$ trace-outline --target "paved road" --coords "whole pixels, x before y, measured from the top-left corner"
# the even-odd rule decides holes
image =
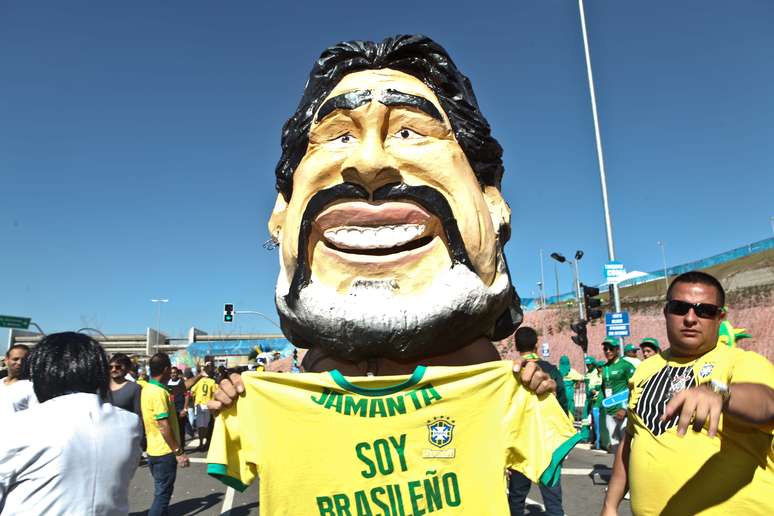
[[[179,469],[171,507],[171,515],[209,515],[249,516],[258,515],[258,488],[254,485],[243,493],[239,493],[206,475],[205,455],[193,452],[191,468]],[[562,478],[565,513],[571,516],[598,515],[604,495],[605,486],[612,464],[612,456],[604,453],[580,448],[576,448],[565,461]],[[130,487],[130,515],[135,516],[145,515],[153,497],[153,483],[147,466],[143,465],[137,471]],[[526,514],[533,515],[543,514],[540,492],[534,485],[528,497]],[[624,501],[619,512],[620,516],[631,516],[628,502]]]

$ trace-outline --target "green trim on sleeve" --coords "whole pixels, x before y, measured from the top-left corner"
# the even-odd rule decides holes
[[[330,375],[334,381],[342,388],[355,393],[366,396],[384,396],[396,393],[413,386],[420,382],[427,368],[422,365],[418,365],[411,376],[403,382],[395,385],[381,388],[369,388],[357,386],[351,383],[337,370],[330,371]]]
[[[227,467],[222,464],[210,463],[207,467],[207,474],[217,479],[226,485],[235,489],[240,492],[244,492],[248,486],[236,479],[227,475]]]
[[[154,419],[157,420],[165,419],[169,417],[169,414],[165,412],[160,414],[154,415]]]
[[[549,487],[555,487],[559,482],[561,474],[561,465],[565,457],[582,438],[581,433],[577,433],[562,444],[553,452],[550,464],[543,473],[540,478],[540,483],[541,483]]]

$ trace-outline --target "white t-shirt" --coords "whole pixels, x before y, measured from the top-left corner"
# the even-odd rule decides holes
[[[76,393],[55,398],[4,419],[0,425],[0,513],[19,515],[126,515],[128,511],[128,491],[130,482],[139,463],[140,453],[141,424],[138,416],[101,401],[96,394]]]
[[[622,358],[632,364],[635,368],[638,367],[641,362],[641,360],[637,358],[625,356]]]
[[[32,382],[28,380],[18,380],[10,384],[6,383],[7,378],[0,380],[0,420],[4,420],[9,415],[15,412],[21,411],[38,404],[33,388]]]

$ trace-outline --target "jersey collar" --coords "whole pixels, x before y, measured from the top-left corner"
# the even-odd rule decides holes
[[[152,378],[147,383],[155,385],[165,390],[169,390],[167,386],[164,385],[158,381]]]
[[[354,393],[366,396],[383,396],[393,394],[413,386],[420,382],[426,370],[425,366],[419,365],[408,379],[398,384],[386,387],[376,388],[359,387],[351,383],[337,370],[330,371],[330,375],[335,383],[344,389]]]

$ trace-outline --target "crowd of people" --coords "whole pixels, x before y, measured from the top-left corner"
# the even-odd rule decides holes
[[[617,514],[619,503],[630,492],[634,514],[697,514],[709,508],[722,514],[771,514],[774,509],[774,474],[772,450],[774,431],[774,366],[766,357],[718,343],[718,329],[725,315],[723,286],[712,276],[693,271],[676,278],[669,289],[664,310],[669,348],[663,351],[657,339],[644,338],[637,347],[628,345],[619,357],[620,341],[608,337],[601,343],[606,360],[602,363],[586,356],[586,374],[581,376],[562,358],[557,367],[538,357],[538,334],[533,328],[521,326],[514,335],[522,362],[533,362],[556,383],[556,400],[570,418],[575,418],[574,395],[576,381],[584,383],[588,398],[580,409],[582,438],[615,454],[613,472],[601,510],[603,515]],[[189,467],[185,440],[197,438],[200,451],[208,448],[214,419],[211,411],[229,406],[238,400],[239,378],[223,368],[216,370],[211,356],[195,371],[174,367],[168,355],[159,352],[147,360],[147,377],[128,356],[118,353],[108,359],[101,345],[82,333],[65,332],[45,336],[33,349],[16,343],[5,354],[7,376],[0,381],[0,514],[128,514],[128,486],[139,464],[145,459],[154,482],[154,496],[149,515],[167,515],[178,468]],[[508,498],[511,514],[522,514],[531,480],[519,472],[509,473]],[[547,514],[563,514],[562,487],[539,484]]]
[[[119,352],[108,358],[98,342],[81,333],[65,332],[45,336],[33,350],[25,344],[13,344],[5,354],[6,376],[0,380],[0,433],[4,448],[0,448],[0,514],[128,514],[127,489],[138,465],[146,462],[154,481],[154,498],[149,515],[167,514],[178,467],[187,467],[190,461],[184,451],[187,442],[198,437],[198,451],[207,451],[214,421],[207,406],[217,388],[217,383],[226,373],[223,367],[216,370],[211,356],[207,358],[196,374],[189,368],[184,371],[172,365],[169,356],[161,352],[149,358],[147,366],[139,366],[127,355]],[[91,441],[97,446],[86,446]]]

